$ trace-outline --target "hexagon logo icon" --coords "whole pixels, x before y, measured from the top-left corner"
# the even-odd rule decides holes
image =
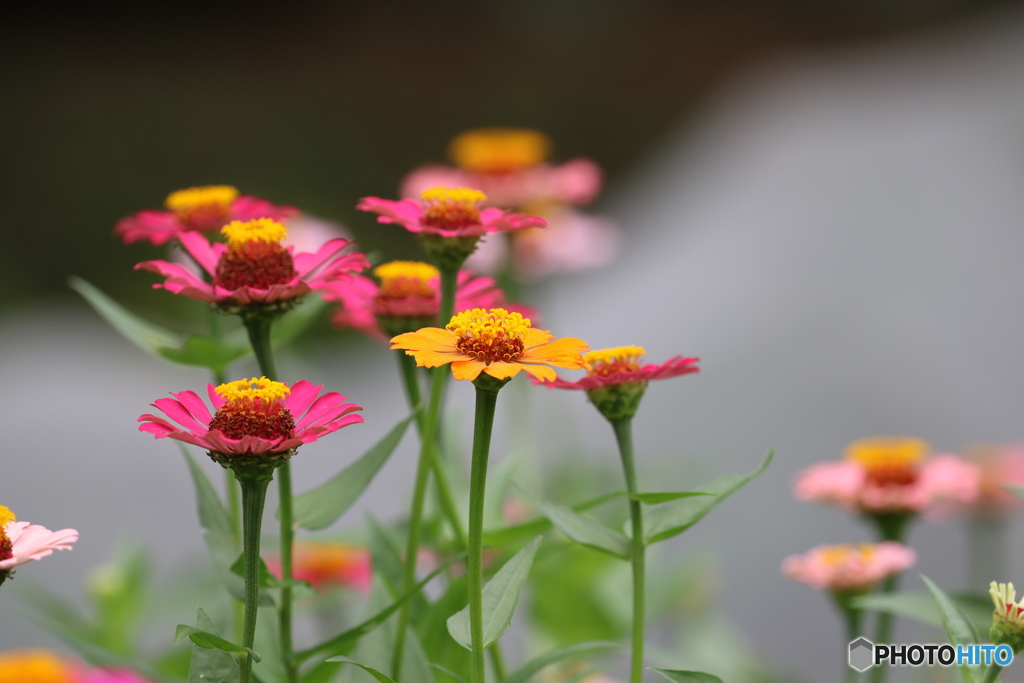
[[[873,652],[874,646],[872,642],[863,637],[861,637],[849,643],[849,665],[861,673],[873,665]]]

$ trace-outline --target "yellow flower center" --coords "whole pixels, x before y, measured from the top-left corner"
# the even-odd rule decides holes
[[[632,346],[624,346],[589,352],[583,356],[585,362],[591,366],[588,375],[607,376],[619,371],[637,371],[641,369],[643,358],[646,353],[644,347]]]
[[[451,142],[448,151],[455,164],[461,168],[474,172],[495,174],[512,172],[540,164],[549,156],[551,148],[550,138],[542,133],[527,129],[501,128],[483,128],[462,133]]]
[[[855,546],[847,544],[830,546],[823,549],[821,553],[822,559],[829,565],[834,566],[838,566],[846,564],[852,560],[858,559],[865,562],[869,561],[873,558],[877,551],[875,547],[869,544],[862,544]]]
[[[512,362],[519,358],[526,350],[522,338],[531,325],[531,321],[515,311],[511,313],[504,309],[498,308],[488,310],[476,308],[462,312],[454,316],[445,328],[457,335],[456,347],[459,352],[474,359],[488,363],[495,361]]]
[[[265,377],[260,377],[235,381],[218,386],[215,391],[227,401],[234,404],[251,403],[257,401],[267,404],[280,401],[290,393],[290,388],[283,383],[269,380]]]
[[[213,283],[226,289],[235,290],[243,286],[259,289],[267,289],[276,284],[286,284],[296,276],[292,254],[279,242],[287,236],[287,230],[285,226],[271,219],[263,218],[250,221],[233,221],[220,229],[228,239],[228,250],[219,258]]]
[[[171,193],[165,201],[166,207],[177,215],[180,221],[195,229],[208,230],[217,228],[224,224],[230,215],[230,207],[239,194],[236,188],[229,186],[205,186],[185,189]]]
[[[16,515],[8,508],[5,506],[0,505],[0,529],[10,523],[17,521]]]
[[[221,228],[221,233],[227,237],[229,246],[236,247],[254,242],[277,243],[287,237],[287,230],[285,226],[269,218],[261,218],[249,221],[233,221]]]
[[[486,201],[486,196],[483,192],[468,188],[435,187],[421,192],[420,196],[425,204],[424,223],[433,227],[441,229],[454,230],[480,224],[480,204]]]
[[[407,298],[411,297],[432,298],[436,295],[432,283],[440,276],[439,269],[427,263],[408,261],[394,261],[375,267],[372,272],[381,282],[380,292],[379,296],[386,298]]]
[[[63,661],[53,653],[46,650],[18,650],[9,652],[0,653],[0,683],[72,683],[77,680],[73,667]]]
[[[219,430],[229,438],[240,439],[244,436],[253,436],[269,440],[293,437],[295,427],[294,416],[282,402],[291,390],[284,384],[261,377],[241,380],[220,385],[214,390],[227,401],[214,415],[209,426],[209,430]]]
[[[917,478],[917,466],[927,455],[929,451],[928,443],[920,439],[909,437],[878,436],[859,440],[847,445],[846,457],[864,467],[869,481],[879,485],[905,485],[913,483]]]

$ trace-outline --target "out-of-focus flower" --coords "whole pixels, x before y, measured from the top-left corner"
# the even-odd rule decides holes
[[[40,649],[0,651],[0,683],[84,683],[84,673],[80,665],[62,658],[52,651]]]
[[[980,481],[978,497],[966,508],[970,513],[980,517],[996,518],[1005,516],[1024,507],[1024,501],[1006,489],[1010,487],[1024,487],[1024,444],[1013,445],[991,445],[979,446],[969,449],[966,454],[968,461],[977,465],[980,471]]]
[[[338,542],[316,541],[297,541],[294,547],[293,558],[293,577],[300,580],[308,581],[315,590],[322,591],[332,587],[345,587],[368,593],[372,584],[372,566],[370,552],[364,547]],[[268,571],[280,578],[281,574],[280,558],[272,557],[267,560]]]
[[[294,253],[294,248],[281,245],[288,232],[283,225],[266,218],[247,222],[232,222],[221,229],[229,243],[211,243],[201,234],[184,232],[179,239],[187,251],[211,278],[209,283],[186,265],[159,260],[138,263],[135,268],[149,270],[164,276],[166,281],[152,286],[218,305],[225,312],[238,313],[286,309],[311,290],[321,288],[332,279],[345,278],[370,266],[361,253],[339,254],[352,243],[344,239],[332,239],[314,253]]]
[[[450,363],[456,380],[475,380],[483,373],[499,380],[511,379],[523,370],[537,378],[549,381],[557,378],[552,366],[574,369],[584,368],[583,354],[588,350],[586,343],[576,338],[555,339],[549,332],[531,328],[531,321],[520,314],[500,308],[490,309],[472,309],[455,315],[445,328],[427,328],[393,337],[391,348],[405,350],[407,354],[415,357],[418,366],[435,367]]]
[[[212,416],[204,401],[193,391],[184,391],[156,401],[152,404],[184,428],[180,428],[162,418],[148,414],[140,416],[140,431],[148,432],[159,438],[167,437],[204,448],[214,460],[225,466],[236,464],[276,466],[294,454],[298,446],[314,442],[322,436],[351,424],[363,422],[363,416],[351,413],[363,409],[335,391],[318,396],[322,386],[302,380],[290,386],[261,377],[217,385],[208,384],[208,394],[215,411]]]
[[[68,529],[52,531],[42,526],[18,521],[13,513],[7,507],[0,505],[0,584],[12,575],[14,567],[51,555],[54,550],[71,550],[71,544],[78,540],[78,530]]]
[[[1005,644],[1010,646],[1015,654],[1019,653],[1024,647],[1024,600],[1016,602],[1016,593],[1013,583],[997,583],[993,581],[990,585],[990,592],[994,605],[993,621],[990,633],[990,639],[995,645]]]
[[[916,562],[916,554],[913,549],[896,542],[887,541],[879,544],[841,545],[824,545],[813,549],[806,554],[787,557],[782,564],[782,571],[786,576],[819,589],[825,589],[836,593],[865,592],[884,579],[908,568]]]
[[[636,346],[623,346],[589,352],[583,358],[588,367],[586,376],[575,382],[570,382],[559,378],[546,382],[534,382],[554,388],[586,391],[589,399],[607,419],[614,421],[634,417],[649,381],[664,379],[699,372],[698,358],[676,356],[660,364],[643,364],[644,348]]]
[[[380,284],[365,276],[354,276],[350,279],[330,282],[321,290],[324,300],[341,302],[342,306],[334,313],[332,320],[335,326],[341,328],[352,327],[367,335],[382,339],[436,324],[440,306],[440,273],[434,266],[422,262],[394,261],[375,267],[372,272]],[[458,272],[454,305],[456,312],[473,308],[491,308],[504,305],[504,294],[493,278],[473,275],[468,269]]]
[[[963,503],[972,503],[978,496],[981,475],[978,467],[950,454],[927,457],[930,448],[923,440],[907,437],[878,436],[857,441],[847,446],[846,461],[819,463],[799,473],[795,486],[795,496],[801,500],[832,504],[869,515],[918,514],[941,502],[952,501]]]
[[[83,683],[150,683],[148,679],[129,669],[96,669],[87,674]]]
[[[238,190],[230,186],[207,186],[190,188],[170,193],[165,203],[168,211],[144,210],[135,215],[121,219],[113,231],[127,243],[144,240],[158,246],[168,242],[184,233],[195,231],[213,231],[232,221],[246,221],[264,218],[279,220],[298,215],[297,209],[289,206],[277,206],[266,200],[239,194]]]

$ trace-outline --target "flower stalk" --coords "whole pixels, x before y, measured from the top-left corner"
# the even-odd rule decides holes
[[[908,514],[900,514],[874,515],[872,519],[876,525],[879,536],[885,541],[903,542],[907,527],[913,516]],[[890,612],[878,612],[874,643],[890,643],[893,618]],[[886,578],[882,584],[880,594],[887,595],[896,591],[899,581],[900,573],[896,572]],[[871,678],[871,683],[885,683],[888,667],[878,666],[873,668]]]
[[[259,580],[261,527],[266,491],[273,474],[273,468],[255,467],[238,467],[233,470],[242,490],[243,548],[244,605],[241,646],[251,649],[254,643],[259,596]],[[252,683],[252,656],[247,653],[240,656],[241,683]]]
[[[629,506],[632,536],[631,560],[633,579],[633,607],[631,676],[630,683],[641,683],[643,674],[645,618],[645,547],[643,529],[642,504],[631,497],[638,492],[635,469],[634,454],[631,425],[632,418],[625,418],[611,421],[619,449],[628,491],[630,495]]]

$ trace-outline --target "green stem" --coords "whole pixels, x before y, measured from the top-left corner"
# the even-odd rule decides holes
[[[297,670],[291,659],[293,647],[292,626],[292,596],[294,531],[292,507],[292,489],[290,473],[290,463],[286,461],[280,466],[279,491],[281,585],[280,603],[278,609],[279,635],[281,658],[285,671],[285,679],[287,683],[297,683]],[[270,380],[278,382],[271,341],[271,329],[273,318],[260,315],[243,318],[250,342],[258,362],[261,373]]]
[[[470,683],[485,683],[484,644],[482,596],[483,582],[482,553],[482,539],[487,468],[491,436],[498,393],[476,386],[476,397],[471,470],[468,552],[468,587],[471,637],[471,672]]]
[[[225,468],[225,486],[228,502],[228,509],[232,533],[237,548],[241,548],[243,529],[241,509],[240,488],[231,470]],[[242,602],[232,596],[230,599],[233,607],[234,621],[237,640],[241,640],[243,632],[244,606]],[[223,380],[217,384],[224,384]]]
[[[845,679],[847,683],[853,683],[858,680],[859,672],[849,665],[848,657],[849,657],[847,645],[860,637],[860,627],[863,611],[852,606],[850,600],[862,594],[845,593],[847,594],[833,593],[833,597],[843,615],[846,627],[846,641],[843,648],[844,654],[843,667],[846,672]]]
[[[631,556],[633,579],[633,609],[631,683],[641,683],[643,673],[645,611],[645,548],[643,531],[642,504],[631,498],[629,502],[632,536]],[[631,428],[631,417],[611,422],[619,448],[628,491],[631,495],[639,492],[636,479],[633,442]]]
[[[1000,672],[1003,667],[993,662],[986,671],[981,683],[994,683],[997,679]]]
[[[871,518],[875,524],[879,535],[883,541],[889,541],[902,542],[908,524],[913,517],[906,514],[877,515]],[[890,612],[878,612],[875,635],[873,642],[877,644],[890,644],[893,616]],[[899,574],[892,574],[884,581],[879,594],[887,595],[896,591],[899,581]],[[877,666],[872,669],[870,683],[884,683],[887,676],[888,667],[882,666]]]
[[[272,470],[264,470],[252,476],[236,474],[242,489],[243,546],[244,608],[241,645],[251,649],[254,643],[259,595],[260,544],[262,517],[267,487],[272,476]],[[247,654],[240,659],[241,683],[252,683],[252,657]]]

